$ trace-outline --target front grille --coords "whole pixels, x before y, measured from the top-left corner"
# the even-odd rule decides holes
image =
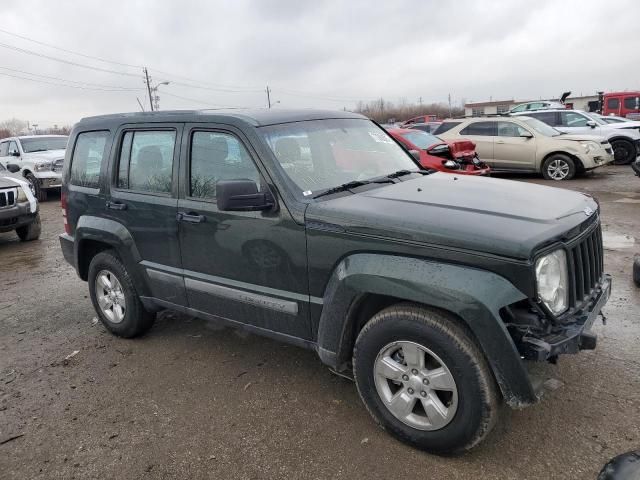
[[[570,246],[568,250],[568,255],[569,273],[571,286],[570,295],[570,306],[574,308],[579,308],[590,299],[593,292],[600,282],[602,278],[604,270],[602,238],[601,226],[599,220],[594,227],[576,243]]]
[[[0,208],[5,208],[15,206],[16,202],[16,189],[6,189],[4,190],[0,190]]]
[[[64,169],[63,168],[64,159],[59,159],[52,163],[52,171],[55,172],[60,172]]]

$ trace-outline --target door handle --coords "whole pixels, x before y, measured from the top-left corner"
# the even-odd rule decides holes
[[[206,216],[193,213],[178,212],[177,216],[177,220],[186,222],[191,223],[202,223],[206,220]]]
[[[494,143],[500,144],[504,144],[505,142],[500,140],[498,141],[497,141]]]
[[[107,201],[105,206],[109,209],[118,210],[126,210],[127,206],[125,203],[119,202],[115,202]]]

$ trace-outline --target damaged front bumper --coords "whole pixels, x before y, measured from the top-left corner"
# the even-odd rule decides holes
[[[609,298],[611,290],[611,279],[610,275],[605,275],[592,300],[582,310],[560,324],[551,325],[544,329],[535,328],[530,325],[525,328],[523,320],[508,324],[508,328],[516,344],[521,355],[525,360],[536,361],[547,361],[554,362],[560,354],[575,354],[582,350],[596,349],[597,336],[590,331],[598,316],[605,320],[602,309]],[[518,318],[529,314],[512,310],[511,314],[515,320],[522,320]]]

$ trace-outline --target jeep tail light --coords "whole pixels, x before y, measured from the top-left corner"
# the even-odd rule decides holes
[[[62,191],[64,192],[61,192],[61,206],[64,225],[64,230],[66,234],[71,234],[71,230],[68,221],[66,192]]]

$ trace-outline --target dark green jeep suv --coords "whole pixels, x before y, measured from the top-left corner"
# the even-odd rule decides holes
[[[261,110],[159,112],[109,115],[83,119],[73,129],[64,164],[62,203],[65,214],[65,232],[60,238],[64,256],[88,283],[92,301],[102,323],[117,336],[132,337],[148,331],[158,310],[170,309],[221,322],[315,350],[323,362],[336,372],[353,377],[364,404],[379,424],[405,442],[435,453],[463,451],[479,443],[494,426],[501,402],[517,408],[535,403],[540,395],[526,370],[527,361],[555,361],[560,354],[595,348],[596,339],[590,330],[610,292],[610,279],[605,273],[598,205],[591,197],[568,191],[490,178],[475,178],[422,170],[410,154],[373,121],[348,112]]]

